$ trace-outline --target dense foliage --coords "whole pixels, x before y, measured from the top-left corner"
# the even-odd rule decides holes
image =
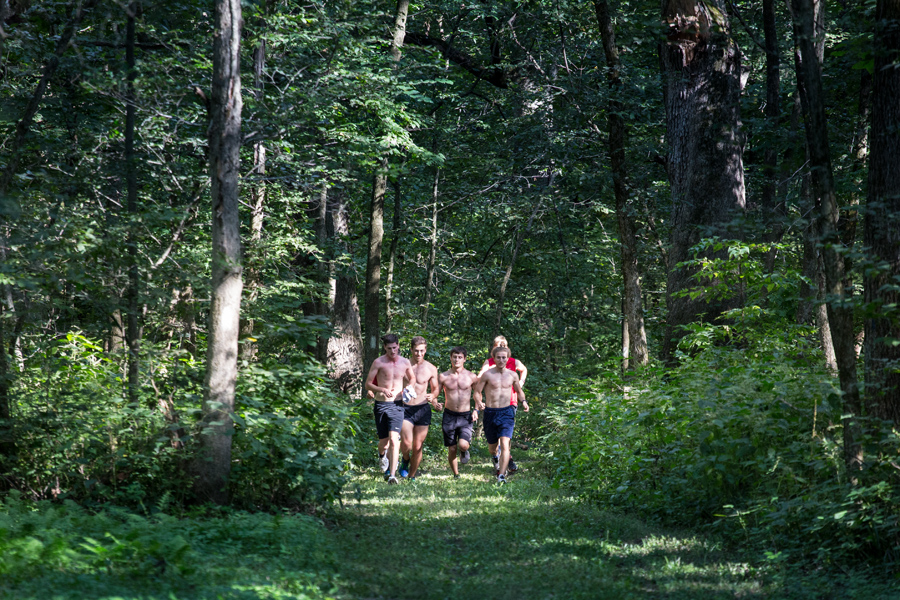
[[[553,478],[588,498],[683,524],[704,525],[778,553],[815,556],[833,563],[873,559],[896,568],[900,531],[897,425],[866,391],[867,353],[858,356],[865,406],[851,423],[827,340],[825,305],[850,310],[852,343],[875,317],[897,324],[896,281],[863,290],[872,273],[892,273],[892,262],[863,245],[870,107],[877,2],[823,2],[820,43],[822,76],[846,294],[825,290],[826,254],[838,246],[824,234],[804,137],[809,101],[794,72],[792,12],[784,3],[728,1],[726,15],[689,1],[740,49],[740,183],[746,205],[727,222],[690,231],[701,239],[685,263],[669,264],[681,204],[672,194],[672,159],[659,51],[671,33],[656,4],[623,1],[612,7],[620,65],[610,68],[597,21],[602,2],[412,2],[398,63],[389,54],[394,2],[256,0],[243,3],[241,185],[244,289],[229,482],[230,501],[241,508],[306,507],[339,499],[350,469],[375,460],[370,410],[340,379],[326,346],[374,308],[363,305],[374,175],[387,174],[385,226],[380,319],[407,344],[416,333],[429,338],[429,359],[444,371],[452,345],[467,345],[476,372],[494,335],[502,332],[530,372],[526,388],[536,411],[520,418],[520,442],[546,450]],[[195,456],[204,401],[211,282],[208,129],[215,3],[211,0],[117,2],[1,2],[0,163],[10,184],[0,191],[0,411],[0,483],[13,505],[21,499],[137,507],[192,504],[190,462]],[[651,366],[622,373],[624,241],[634,244]],[[26,574],[36,555],[93,565],[88,540],[71,553],[69,537],[18,550],[13,568]],[[618,207],[607,121],[614,114],[625,118],[628,203]],[[671,304],[682,298],[699,306],[671,356],[661,357]],[[857,425],[865,469],[848,469],[846,436]],[[694,277],[678,294],[666,288],[669,275],[680,268]],[[119,553],[152,562],[153,539]],[[134,73],[127,68],[128,21],[136,28]],[[780,61],[778,89],[771,91],[769,42]],[[136,165],[137,206],[128,203],[130,165]],[[866,340],[867,348],[898,346],[890,335]],[[619,217],[634,225],[634,239],[622,240]],[[428,448],[442,451],[434,431]]]

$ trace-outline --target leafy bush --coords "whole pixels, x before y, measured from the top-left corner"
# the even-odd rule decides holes
[[[768,345],[748,345],[743,348],[709,346],[662,377],[646,377],[647,387],[616,393],[600,393],[568,380],[558,391],[559,401],[546,411],[549,430],[545,437],[556,482],[576,489],[597,501],[639,510],[663,520],[684,525],[705,524],[742,542],[753,541],[774,552],[797,549],[799,554],[829,561],[875,555],[881,560],[896,559],[900,490],[897,485],[875,478],[871,484],[852,486],[847,479],[842,458],[839,393],[828,372],[808,366],[808,357],[816,352],[795,336],[792,353],[772,336]],[[883,440],[883,451],[896,457],[896,433],[892,442]]]
[[[69,500],[59,504],[26,501],[14,490],[0,504],[0,597],[82,597],[115,596],[216,598],[259,597],[245,592],[251,590],[280,597],[320,598],[333,586],[336,558],[321,522],[305,515],[288,516],[224,511],[213,517],[179,518],[166,513],[166,498],[147,515],[109,507],[95,514]],[[298,596],[280,595],[278,592],[298,592]]]
[[[4,458],[8,485],[26,492],[33,499],[57,498],[135,506],[151,504],[164,495],[179,501],[188,500],[190,485],[182,468],[193,452],[192,434],[202,410],[202,364],[185,352],[147,343],[142,348],[142,384],[137,403],[128,402],[120,360],[80,333],[72,333],[29,359],[26,371],[16,378],[16,410],[12,420],[17,456]],[[335,500],[343,484],[347,462],[356,436],[347,402],[330,392],[321,367],[300,351],[293,360],[262,357],[261,362],[245,365],[238,380],[233,447],[232,493],[236,500],[246,506],[265,507],[317,503]],[[280,331],[279,335],[302,341],[297,328]]]

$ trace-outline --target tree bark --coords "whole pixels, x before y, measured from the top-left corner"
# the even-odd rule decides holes
[[[440,168],[436,168],[433,182],[432,197],[432,211],[431,232],[430,249],[428,261],[425,288],[425,296],[422,308],[422,329],[427,331],[427,319],[432,297],[432,290],[434,283],[434,275],[436,259],[438,223],[438,204],[439,188]]]
[[[328,186],[327,181],[323,181],[319,190],[318,198],[314,208],[313,220],[316,243],[321,252],[321,256],[317,262],[316,268],[319,280],[324,286],[328,286],[330,282],[329,264],[326,256],[328,243],[327,228],[327,208]],[[328,334],[324,333],[317,337],[316,352],[316,359],[323,364],[327,363]],[[332,308],[332,303],[330,298],[316,300],[316,313],[324,317],[330,316]]]
[[[865,271],[864,288],[869,317],[865,323],[865,351],[866,403],[868,414],[890,422],[895,427],[900,425],[900,291],[900,164],[900,36],[900,0],[878,0],[876,11],[874,90],[872,105],[871,149],[865,227],[865,245],[869,250],[872,267]]]
[[[240,0],[217,0],[215,11],[215,29],[213,47],[213,73],[209,129],[208,133],[212,200],[212,277],[206,374],[199,450],[194,462],[194,490],[198,499],[222,503],[227,501],[227,486],[231,463],[231,448],[237,367],[242,279],[239,204],[239,181],[241,129],[240,31],[242,22]]]
[[[623,348],[625,368],[633,370],[637,367],[644,366],[649,362],[646,333],[643,316],[641,278],[637,257],[637,244],[630,190],[625,161],[627,129],[622,113],[620,63],[614,28],[607,0],[595,0],[594,4],[606,57],[610,95],[608,110],[608,143],[616,206],[623,277]]]
[[[377,172],[374,177],[370,210],[370,225],[369,229],[365,295],[365,357],[364,372],[368,372],[369,365],[378,357],[380,346],[379,342],[380,298],[381,259],[383,240],[383,222],[384,196],[386,191],[388,160],[386,156],[381,159]]]
[[[386,155],[381,159],[374,175],[372,197],[370,208],[369,244],[367,261],[365,303],[365,355],[364,372],[368,371],[370,364],[380,355],[380,301],[381,259],[383,240],[383,222],[384,200],[387,183],[388,159]],[[401,50],[405,37],[406,23],[410,0],[398,0],[396,8],[390,53],[396,69],[401,57]]]
[[[393,283],[398,247],[398,241],[402,231],[402,206],[399,180],[393,181],[394,193],[394,203],[391,239],[385,289],[385,302],[386,332],[391,334],[392,330],[393,311],[391,305],[394,287]]]
[[[827,311],[843,395],[843,435],[845,462],[851,472],[857,471],[862,463],[859,426],[855,419],[860,413],[860,398],[857,375],[852,310],[845,302],[845,266],[838,233],[839,210],[834,182],[828,137],[820,59],[816,45],[816,0],[791,0],[794,37],[800,60],[797,66],[797,78],[801,85],[801,102],[804,108],[806,134],[810,163],[812,191],[821,238],[828,301]]]
[[[662,353],[665,360],[672,360],[682,333],[682,326],[700,319],[711,322],[717,319],[723,311],[736,305],[734,298],[709,302],[704,298],[679,297],[679,293],[697,286],[692,277],[697,270],[678,266],[690,257],[689,249],[705,237],[727,235],[729,223],[744,211],[745,200],[740,113],[741,70],[739,49],[731,38],[723,1],[666,0],[663,15],[669,27],[667,37],[660,47],[665,80],[666,133],[669,150],[667,163],[673,206],[667,289],[668,318]]]
[[[328,340],[327,361],[329,376],[336,381],[341,391],[355,397],[359,397],[362,391],[363,363],[363,352],[359,310],[357,298],[357,278],[355,272],[335,272],[335,291],[333,307],[333,333]],[[331,203],[329,209],[333,226],[333,235],[336,246],[347,250],[344,245],[349,233],[346,202],[342,193]]]

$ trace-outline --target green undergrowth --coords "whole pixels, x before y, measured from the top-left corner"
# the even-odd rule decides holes
[[[70,501],[59,504],[26,502],[13,493],[0,504],[0,598],[33,599],[127,598],[132,599],[325,599],[334,582],[336,558],[322,522],[306,515],[277,515],[228,511],[210,515],[176,517],[159,511],[147,515],[111,508],[91,513]]]
[[[739,552],[704,534],[646,524],[630,516],[605,510],[552,485],[539,461],[519,448],[515,453],[521,469],[503,486],[496,484],[487,454],[480,443],[458,481],[451,478],[442,453],[428,452],[419,478],[389,487],[374,467],[355,472],[340,501],[313,518],[307,515],[250,513],[224,509],[172,515],[161,505],[141,514],[112,508],[92,513],[73,503],[30,502],[15,494],[7,496],[0,507],[0,598],[144,600],[233,599],[478,599],[780,598],[862,598],[872,600],[897,597],[890,585],[878,586],[852,571],[842,575],[794,568],[788,561],[753,562],[751,553]]]

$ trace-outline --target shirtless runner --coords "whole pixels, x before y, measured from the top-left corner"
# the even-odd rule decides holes
[[[525,382],[528,374],[528,370],[522,362],[510,355],[506,364],[506,368],[517,372],[520,377],[520,385],[524,388]],[[503,335],[499,335],[494,338],[491,349],[498,346],[508,347],[508,341]],[[479,377],[490,368],[494,366],[494,359],[489,357],[483,364],[478,374]],[[499,463],[499,454],[495,447],[491,451],[492,460],[496,469]],[[512,473],[516,472],[518,468],[512,456],[510,455],[508,470]],[[515,391],[512,391],[510,404],[514,407],[518,407],[518,403]],[[464,464],[469,461],[466,453],[460,461]]]
[[[473,423],[478,417],[478,411],[471,409],[472,390],[478,379],[476,375],[464,368],[467,354],[465,348],[458,346],[451,349],[450,354],[451,368],[439,375],[438,381],[445,398],[442,425],[444,444],[448,449],[448,460],[454,479],[459,479],[458,454],[468,452],[472,436]]]
[[[515,420],[515,407],[510,405],[511,392],[515,391],[524,411],[528,412],[529,408],[516,372],[509,370],[505,366],[511,354],[510,348],[497,345],[490,353],[496,364],[480,376],[474,390],[476,409],[483,409],[483,425],[485,436],[492,450],[499,445],[500,455],[497,476],[497,483],[505,483],[510,452],[510,441],[513,435]]]
[[[374,414],[379,441],[378,448],[381,468],[389,485],[397,483],[396,474],[399,452],[401,427],[403,422],[404,410],[401,396],[405,381],[413,381],[415,377],[409,360],[400,355],[398,337],[394,334],[386,334],[382,339],[384,354],[373,362],[365,381],[365,388],[374,393]]]
[[[432,407],[441,411],[441,406],[437,400],[439,388],[437,367],[424,359],[427,349],[426,340],[421,336],[414,336],[411,341],[411,353],[412,369],[414,376],[411,382],[417,396],[404,406],[405,413],[402,425],[400,450],[402,454],[402,460],[400,468],[400,475],[415,479],[423,456],[422,452],[423,444],[428,432],[432,416]],[[429,385],[432,392],[428,393]]]

